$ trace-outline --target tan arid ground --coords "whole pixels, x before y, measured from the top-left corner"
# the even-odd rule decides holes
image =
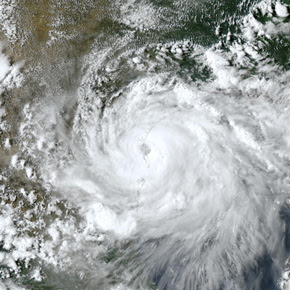
[[[8,134],[4,132],[0,137],[2,141],[10,135],[10,141],[12,148],[8,151],[4,152],[0,152],[2,166],[10,163],[10,157],[17,152],[17,135],[18,125],[21,118],[20,113],[25,103],[31,99],[39,98],[43,95],[44,91],[49,91],[54,94],[61,93],[58,91],[66,88],[69,90],[77,85],[78,75],[80,67],[78,62],[82,55],[87,53],[95,38],[94,36],[99,32],[100,25],[109,9],[108,2],[104,0],[92,1],[88,0],[80,2],[79,1],[67,0],[56,1],[52,0],[26,0],[18,2],[15,10],[13,16],[16,20],[16,31],[15,40],[8,39],[2,29],[0,36],[0,41],[5,42],[4,53],[9,55],[11,63],[24,62],[22,70],[26,79],[20,91],[18,88],[3,93],[2,97],[7,111],[6,119],[11,128]],[[8,0],[1,5],[11,5]],[[45,80],[42,79],[45,71]]]

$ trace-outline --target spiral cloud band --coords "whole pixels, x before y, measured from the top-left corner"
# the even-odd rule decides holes
[[[22,105],[19,123],[17,151],[8,139],[5,150],[11,150],[10,170],[26,179],[17,190],[17,198],[9,191],[3,211],[1,223],[9,226],[1,232],[6,249],[1,259],[18,274],[16,262],[21,258],[28,264],[32,259],[43,264],[43,271],[47,273],[55,287],[73,289],[276,289],[289,287],[289,249],[290,201],[289,162],[290,158],[289,99],[290,83],[289,58],[276,52],[289,49],[289,6],[279,1],[240,1],[231,15],[220,13],[217,27],[200,33],[188,18],[206,28],[199,16],[214,12],[199,2],[192,6],[190,1],[184,1],[185,8],[179,8],[180,1],[172,1],[176,4],[144,0],[115,4],[97,34],[91,27],[90,33],[96,38],[72,64],[57,64],[64,75],[67,67],[69,77],[61,79],[46,71],[38,90],[39,96]],[[3,79],[0,88],[23,81],[20,66],[11,64],[5,55],[1,53],[3,68],[0,72]],[[21,236],[14,228],[12,217],[18,207],[28,225]],[[181,24],[169,24],[170,16],[176,20],[180,14],[188,29],[179,37]],[[195,20],[186,12],[186,8],[195,13]],[[39,277],[41,272],[37,267],[33,277]],[[26,201],[24,205],[18,202],[19,196]],[[204,36],[207,32],[212,38],[211,42]],[[189,29],[193,36],[186,38]],[[45,66],[53,71],[51,63]],[[217,11],[227,11],[226,6]],[[1,111],[1,119],[7,112]]]

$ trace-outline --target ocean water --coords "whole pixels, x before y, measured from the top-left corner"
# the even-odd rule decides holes
[[[3,0],[0,4],[0,159],[0,289],[108,289],[113,290],[160,289],[290,289],[290,12],[290,1],[285,1],[139,0],[116,1],[98,0],[31,1]]]

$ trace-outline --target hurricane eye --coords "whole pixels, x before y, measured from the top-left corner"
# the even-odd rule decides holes
[[[142,145],[140,147],[141,152],[143,156],[146,156],[150,154],[151,150],[147,144],[146,143],[142,143]]]

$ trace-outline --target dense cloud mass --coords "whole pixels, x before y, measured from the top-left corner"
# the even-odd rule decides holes
[[[81,5],[68,0],[57,3],[44,2],[38,6],[27,2],[5,1],[0,6],[3,35],[0,58],[0,82],[1,104],[0,113],[1,147],[0,248],[0,286],[9,289],[13,287],[68,289],[288,289],[290,201],[289,163],[290,157],[289,99],[290,85],[290,8],[286,1],[235,1],[239,3],[186,1],[131,1],[113,3],[86,1]],[[36,11],[31,21],[24,17],[32,11]],[[47,14],[40,9],[41,5],[51,13]],[[85,25],[85,17],[91,21]]]

